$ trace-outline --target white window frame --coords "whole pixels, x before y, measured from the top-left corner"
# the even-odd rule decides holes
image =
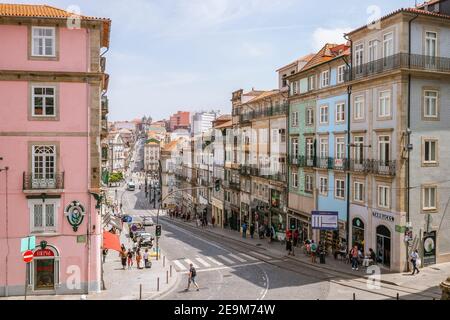
[[[294,112],[292,112],[292,125],[293,127],[297,127],[298,125],[298,112],[296,111]]]
[[[438,33],[434,31],[425,31],[425,56],[430,57],[437,57],[438,55],[438,51],[437,53],[438,47]],[[430,55],[429,49],[431,48],[430,45],[431,41],[433,43],[434,47],[434,55]],[[429,34],[433,34],[435,35],[434,39],[433,37],[429,37]]]
[[[345,122],[345,102],[340,102],[335,105],[335,115],[336,123],[341,123]]]
[[[346,65],[342,65],[337,68],[337,83],[339,84],[344,82],[345,80],[345,75]]]
[[[321,88],[325,88],[329,86],[330,84],[330,74],[329,70],[328,70],[321,72]]]
[[[328,192],[328,177],[324,176],[320,176],[319,179],[319,191],[320,195],[327,196]]]
[[[291,184],[292,188],[298,188],[298,172],[294,171],[292,171],[291,178]]]
[[[305,174],[305,192],[308,193],[312,193],[313,191],[313,176],[309,174]]]
[[[56,29],[57,28],[53,27],[32,26],[31,31],[31,55],[34,57],[56,57]],[[35,30],[52,30],[53,35],[51,36],[43,36],[35,35]],[[45,43],[48,39],[52,40],[52,50],[51,54],[46,54],[45,51]],[[42,40],[42,54],[39,54],[39,52],[35,52],[35,40]]]
[[[308,77],[308,91],[311,91],[315,89],[315,75],[313,75]]]
[[[321,105],[319,111],[319,125],[328,124],[329,120],[329,106],[327,105]],[[325,119],[326,117],[326,121],[322,121]],[[326,109],[326,113],[325,111]]]
[[[437,193],[438,191],[436,186],[424,186],[422,189],[422,195],[423,199],[422,204],[422,209],[425,211],[437,210],[437,200],[438,198]],[[434,197],[431,197],[431,191],[434,190]],[[427,196],[427,192],[428,194],[428,204],[426,200]]]
[[[345,157],[346,152],[345,143],[345,137],[339,136],[335,138],[335,159],[344,159]]]
[[[291,141],[291,151],[292,155],[293,155],[297,158],[299,154],[299,139],[297,138],[292,138]]]
[[[391,104],[392,102],[391,95],[391,91],[389,90],[379,91],[378,113],[378,117],[383,118],[390,117],[392,113],[392,108]],[[389,95],[385,96],[386,92]]]
[[[388,135],[382,135],[378,136],[378,160],[382,162],[386,162],[391,161],[392,156],[391,153],[391,137]],[[385,145],[388,144],[388,146],[387,153],[388,151],[387,157],[385,152],[386,150],[384,145]],[[383,139],[385,138],[389,138],[387,140]]]
[[[354,151],[353,152],[355,164],[362,164],[364,160],[365,155],[364,146],[364,140],[365,140],[364,136],[356,135],[358,136],[354,136],[353,140],[354,148],[353,147]]]
[[[365,111],[365,99],[364,95],[359,95],[355,97],[354,104],[355,105],[354,110],[354,120],[362,120],[364,119]]]
[[[44,203],[42,199],[28,199],[29,216],[30,220],[29,224],[31,233],[56,233],[58,228],[58,215],[60,204],[60,199],[52,199],[46,198]],[[48,227],[46,225],[46,217],[45,206],[48,205],[54,205],[54,214],[53,218],[54,220],[54,226]],[[34,216],[35,212],[34,211],[35,205],[42,205],[42,227],[36,227],[34,224]]]
[[[314,108],[310,107],[309,106],[306,110],[306,125],[308,126],[312,126],[314,123]]]
[[[339,179],[335,179],[335,198],[340,199],[345,199],[345,180]],[[340,194],[342,191],[342,197]]]
[[[306,155],[307,159],[313,159],[314,155],[314,142],[312,138],[307,138],[305,142],[306,146]]]
[[[56,117],[57,113],[56,109],[57,107],[56,102],[57,104],[56,97],[56,90],[57,90],[56,86],[42,85],[35,85],[31,86],[31,100],[32,116],[35,117]],[[53,98],[53,114],[46,114],[46,108],[47,110],[46,102],[46,98]],[[35,98],[42,98],[42,114],[36,114],[35,111],[36,106],[35,103]],[[35,89],[42,89],[44,93],[45,89],[53,89],[53,95],[47,95],[46,93],[40,94],[35,94]]]
[[[423,140],[424,146],[423,164],[436,164],[438,161],[438,140],[436,139],[431,139],[427,138]],[[429,160],[426,159],[427,149],[427,143],[428,145],[429,150],[430,149],[428,153],[429,155],[433,154],[431,152],[432,148],[431,147],[431,143],[434,143],[434,160],[429,159]]]
[[[391,194],[391,189],[389,186],[383,185],[378,185],[377,188],[377,203],[379,208],[388,209],[390,208]]]
[[[355,45],[355,66],[360,68],[358,70],[360,70],[362,65],[364,64],[364,44],[362,43]]]
[[[324,159],[324,158],[328,158],[329,154],[329,141],[328,137],[326,138],[320,138],[319,141],[319,158]]]
[[[437,90],[424,90],[423,93],[424,104],[423,117],[426,118],[433,118],[437,119],[439,116],[439,91]],[[428,108],[429,102],[431,107],[431,102],[434,102],[435,114],[431,114],[426,113],[432,108]],[[434,93],[436,95],[434,96],[430,95],[430,93]]]
[[[369,41],[368,48],[369,53],[368,60],[369,63],[378,60],[378,42],[380,42],[376,39]]]
[[[394,53],[394,33],[392,32],[390,32],[383,35],[383,58],[387,58],[393,55]]]
[[[364,202],[364,199],[365,185],[363,182],[359,181],[354,181],[354,185],[353,200],[356,202]]]

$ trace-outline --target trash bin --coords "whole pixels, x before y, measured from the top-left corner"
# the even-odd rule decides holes
[[[320,254],[320,264],[325,264],[325,251],[321,251]]]

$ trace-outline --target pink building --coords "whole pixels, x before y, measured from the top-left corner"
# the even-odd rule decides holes
[[[101,98],[107,90],[108,76],[104,73],[105,61],[101,54],[109,44],[110,20],[81,16],[75,17],[66,11],[43,5],[22,5],[0,4],[0,122],[0,229],[0,296],[23,295],[27,283],[27,294],[73,294],[99,290],[101,281],[101,251],[102,229],[96,198],[100,194],[101,156],[100,137],[105,137],[105,107]],[[22,260],[21,237],[36,236],[36,245],[33,262],[27,266]]]

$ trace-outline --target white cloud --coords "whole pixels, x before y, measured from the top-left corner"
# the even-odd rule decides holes
[[[340,44],[346,42],[345,37],[344,39],[344,34],[352,30],[352,28],[338,28],[332,29],[318,28],[313,32],[312,37],[312,45],[314,50],[317,51],[321,49],[326,43],[333,43]]]

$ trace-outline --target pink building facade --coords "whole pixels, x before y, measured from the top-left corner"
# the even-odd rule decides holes
[[[80,16],[76,26],[67,23],[71,13],[47,6],[11,5],[0,4],[0,42],[3,48],[0,52],[0,255],[0,296],[24,295],[26,286],[28,295],[49,294],[75,294],[101,290],[101,252],[102,230],[97,200],[100,194],[101,154],[102,121],[105,113],[102,109],[101,97],[106,93],[108,76],[104,72],[105,61],[101,54],[109,44],[110,20]],[[22,261],[21,238],[36,236],[33,262],[27,264]]]

